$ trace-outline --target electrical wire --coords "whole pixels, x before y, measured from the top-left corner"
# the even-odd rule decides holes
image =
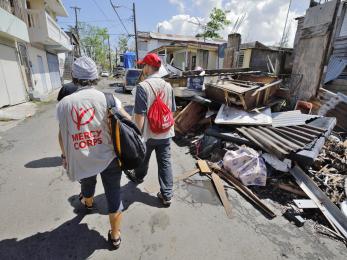
[[[118,13],[116,9],[116,8],[112,2],[112,0],[110,0],[110,3],[112,7],[118,18],[118,19],[123,27],[125,31],[129,36],[130,34],[127,29]]]
[[[99,10],[104,16],[107,20],[110,20],[107,16],[103,10],[95,0],[92,0],[93,2]]]

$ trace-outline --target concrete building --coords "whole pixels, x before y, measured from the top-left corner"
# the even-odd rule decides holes
[[[58,53],[66,52],[71,50],[70,38],[60,28],[56,21],[56,16],[67,16],[67,13],[61,1],[62,0],[0,0],[0,107],[18,104],[29,100],[29,98],[43,98],[53,90],[61,87],[61,77],[60,75]]]
[[[283,48],[272,46],[267,46],[257,41],[254,42],[246,43],[241,44],[237,59],[237,68],[248,68],[252,70],[267,71],[269,72],[272,71],[272,66],[275,70],[277,66],[280,74],[284,74],[285,73],[290,75],[293,63],[293,48]]]
[[[213,46],[205,44],[176,44],[174,45],[165,45],[151,51],[158,54],[162,58],[164,62],[171,65],[184,71],[190,70],[194,70],[197,66],[207,69],[215,69],[219,68],[218,46]]]
[[[68,15],[61,1],[62,0],[27,0],[28,25],[28,28],[30,40],[30,45],[28,45],[28,51],[30,63],[30,67],[33,79],[33,87],[32,98],[39,98],[48,94],[53,90],[61,87],[61,78],[59,62],[57,54],[63,52],[67,52],[72,50],[69,37],[59,26],[56,21],[57,16],[68,16]]]
[[[220,68],[223,63],[224,52],[220,51],[220,46],[227,42],[223,40],[209,40],[190,36],[167,34],[148,32],[138,32],[138,39],[139,59],[143,58],[148,52],[155,52],[162,56],[164,61],[175,66],[176,67],[183,70],[193,70],[196,66],[200,66],[206,69],[215,69]]]
[[[22,1],[10,1],[0,0],[0,107],[11,105],[13,105],[27,101],[28,97],[29,85],[25,83],[27,82],[24,64],[20,59],[19,50],[19,43],[22,46],[29,42],[29,37],[26,22],[25,8]]]

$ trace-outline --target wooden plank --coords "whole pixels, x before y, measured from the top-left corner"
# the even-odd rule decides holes
[[[175,118],[175,128],[176,128],[183,134],[187,132],[195,125],[199,122],[201,118],[203,118],[206,108],[197,102],[191,101]]]
[[[213,170],[217,171],[220,176],[228,183],[235,187],[236,190],[238,191],[262,210],[268,217],[272,218],[276,217],[276,214],[255,195],[250,189],[245,186],[231,174],[230,174],[220,167],[217,165],[212,163],[210,164],[213,169]]]
[[[252,97],[253,96],[257,95],[257,93],[264,90],[277,85],[281,83],[283,80],[281,79],[279,80],[278,80],[274,82],[267,84],[260,88],[256,89],[254,93],[252,93]]]
[[[297,195],[304,197],[307,197],[306,193],[299,189],[292,187],[292,185],[284,184],[278,184],[275,186],[285,191],[290,192]]]
[[[211,174],[212,172],[210,168],[205,160],[198,160],[197,163],[201,173],[204,174]]]
[[[228,218],[232,218],[232,208],[230,203],[226,195],[225,189],[221,179],[216,173],[212,173],[211,176],[216,189],[221,201],[223,205]]]
[[[319,188],[305,173],[300,167],[296,165],[290,172],[295,178],[297,183],[306,194],[313,200],[324,215],[338,230],[346,239],[347,237],[347,218],[336,205],[331,202],[331,201]]]

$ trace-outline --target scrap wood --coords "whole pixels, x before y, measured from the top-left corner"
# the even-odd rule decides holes
[[[212,172],[209,166],[205,160],[198,160],[197,163],[201,173],[204,174],[212,174]]]
[[[212,169],[216,171],[225,181],[235,187],[236,189],[237,190],[251,201],[260,208],[271,218],[277,217],[276,216],[276,215],[272,210],[268,208],[268,206],[263,203],[251,190],[245,186],[238,180],[233,176],[217,165],[213,163],[210,164],[210,165]]]
[[[274,82],[264,85],[264,86],[257,89],[256,90],[253,94],[252,92],[252,96],[255,96],[256,95],[261,91],[265,89],[269,88],[273,86],[275,86],[279,84],[284,80],[281,79],[279,80],[278,80]]]
[[[198,103],[194,101],[191,101],[180,113],[176,115],[175,120],[175,130],[176,130],[182,134],[186,133],[201,120],[204,116],[204,112],[206,111],[206,107],[205,107]]]
[[[207,174],[211,175],[212,181],[213,182],[221,201],[223,205],[227,215],[230,219],[232,216],[232,209],[229,201],[227,198],[223,183],[222,182],[219,176],[213,172],[211,170],[209,166],[205,160],[198,160],[197,163],[201,173],[203,174]]]
[[[215,187],[222,204],[228,217],[228,218],[232,218],[232,208],[228,199],[225,191],[224,186],[219,176],[213,172],[211,170],[209,166],[205,160],[199,160],[197,161],[198,169],[193,170],[182,175],[176,178],[176,181],[183,180],[188,178],[200,172],[209,176],[211,179]]]
[[[212,172],[211,174],[212,180],[214,184],[221,201],[224,207],[226,213],[229,218],[232,218],[232,208],[228,199],[225,191],[224,186],[221,179],[220,178],[217,174]]]
[[[335,230],[346,238],[347,238],[347,218],[335,204],[333,204],[330,200],[319,188],[306,174],[297,164],[293,169],[290,170],[290,173],[295,177],[296,181],[301,188],[316,204],[330,223]]]
[[[291,193],[304,197],[307,197],[306,193],[300,189],[298,189],[292,185],[288,184],[277,184],[276,187],[277,187],[288,192],[292,192]]]

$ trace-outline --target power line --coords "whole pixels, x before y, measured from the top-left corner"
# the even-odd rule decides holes
[[[110,20],[107,16],[103,10],[98,4],[95,0],[92,0],[93,2],[99,10],[104,16],[107,20]]]
[[[125,31],[129,36],[130,34],[124,24],[117,11],[116,8],[112,2],[112,0],[110,0],[110,3],[112,7],[118,18],[118,19],[123,27]]]
[[[114,20],[88,20],[86,21],[81,21],[84,22],[88,23],[92,23],[96,22],[94,23],[103,22],[110,22],[114,23]],[[73,21],[62,21],[58,23],[63,23],[67,24],[69,23],[73,23]]]

